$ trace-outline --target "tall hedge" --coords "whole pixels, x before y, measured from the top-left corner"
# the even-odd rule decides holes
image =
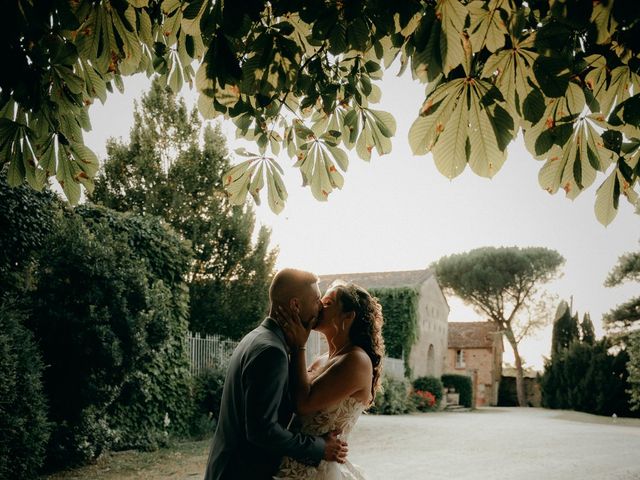
[[[638,412],[631,412],[631,400],[627,380],[629,374],[626,367],[630,357],[626,351],[610,352],[611,342],[605,338],[592,344],[577,342],[548,362],[541,380],[543,406],[550,408],[569,409],[602,415],[637,416]]]
[[[67,213],[58,230],[48,238],[40,262],[41,268],[33,295],[30,325],[41,344],[44,360],[49,366],[45,372],[44,383],[50,403],[50,417],[54,424],[48,452],[49,467],[61,467],[82,463],[97,456],[106,448],[155,447],[173,432],[185,432],[190,414],[188,366],[184,341],[187,325],[188,292],[182,278],[189,265],[189,251],[176,235],[167,229],[155,217],[137,217],[92,207],[83,207]]]
[[[456,392],[460,394],[459,401],[460,404],[468,408],[474,407],[473,402],[473,389],[471,377],[465,375],[453,374],[444,374],[441,378],[444,388],[454,388]]]
[[[383,309],[384,320],[383,333],[385,344],[386,355],[393,358],[404,358],[406,372],[410,377],[410,370],[408,362],[412,348],[418,337],[418,311],[419,293],[417,289],[409,287],[402,287],[398,288],[373,288],[368,291],[378,299]]]
[[[49,432],[49,425],[47,421],[47,407],[41,380],[43,365],[31,332],[23,326],[26,315],[16,301],[5,295],[0,298],[0,479],[29,479],[36,478],[38,470],[43,463]]]

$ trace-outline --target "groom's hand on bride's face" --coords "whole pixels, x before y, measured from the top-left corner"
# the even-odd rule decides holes
[[[324,435],[325,445],[324,460],[329,461],[334,461],[340,463],[345,463],[348,452],[348,444],[339,438],[341,431],[335,430]]]
[[[284,331],[287,342],[291,349],[299,349],[305,345],[309,336],[310,329],[304,326],[300,318],[298,311],[291,308],[287,308],[280,305],[276,308],[277,315],[276,319]]]

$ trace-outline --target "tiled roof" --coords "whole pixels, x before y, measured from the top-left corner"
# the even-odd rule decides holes
[[[491,322],[448,322],[448,348],[491,348],[494,344],[494,340],[498,330],[497,326]]]
[[[435,273],[430,269],[424,269],[422,270],[401,271],[387,272],[353,273],[348,273],[324,275],[319,275],[321,291],[325,291],[332,282],[336,280],[341,280],[347,282],[352,282],[364,288],[388,288],[420,285]]]

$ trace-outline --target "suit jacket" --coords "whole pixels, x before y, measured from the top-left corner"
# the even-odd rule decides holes
[[[275,473],[284,455],[308,464],[317,465],[323,457],[325,444],[322,438],[291,432],[286,429],[292,415],[293,407],[288,388],[289,370],[289,356],[283,332],[275,320],[267,317],[258,327],[246,335],[237,346],[230,360],[222,395],[220,413],[206,469],[205,480],[251,480],[270,479]]]

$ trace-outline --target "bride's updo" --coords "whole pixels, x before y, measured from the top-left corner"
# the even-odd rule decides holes
[[[382,334],[383,318],[381,305],[376,298],[371,296],[365,289],[354,284],[334,285],[331,289],[336,291],[336,299],[340,304],[344,313],[355,312],[355,317],[349,332],[349,336],[352,343],[362,348],[369,356],[373,365],[372,394],[372,402],[380,388],[382,368],[382,360],[384,356],[384,340]]]

